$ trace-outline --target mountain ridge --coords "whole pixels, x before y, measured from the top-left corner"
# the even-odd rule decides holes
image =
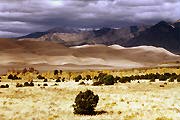
[[[160,22],[156,24],[151,26],[147,25],[132,26],[120,28],[106,28],[87,30],[83,30],[72,28],[55,28],[45,32],[39,33],[40,37],[37,38],[37,33],[27,35],[27,36],[19,38],[19,40],[25,40],[44,41],[50,41],[58,43],[63,44],[66,46],[76,46],[88,44],[99,44],[110,45],[117,44],[126,47],[132,47],[146,45],[151,46],[162,47],[174,53],[179,54],[180,52],[180,24],[179,20],[174,23],[169,23],[165,21],[160,21]],[[31,36],[36,36],[36,39],[35,37],[27,38]]]

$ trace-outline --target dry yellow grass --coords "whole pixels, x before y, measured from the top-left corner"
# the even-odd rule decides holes
[[[78,85],[78,83],[72,82],[59,83],[59,86],[51,86],[55,82],[48,82],[49,87],[37,87],[37,84],[44,84],[41,82],[35,82],[35,87],[30,87],[16,88],[15,83],[9,83],[11,88],[1,88],[0,91],[0,120],[24,120],[26,119],[33,120],[31,119],[38,120],[94,120],[98,119],[103,120],[110,120],[108,119],[117,120],[172,120],[180,120],[180,95],[179,97],[180,89],[180,83],[169,83],[162,88],[158,87],[161,83],[136,83],[128,83],[124,84],[118,83],[112,86],[97,86],[85,85],[87,86]],[[103,114],[94,116],[88,116],[74,115],[72,105],[77,94],[81,91],[85,91],[86,89],[90,89],[96,94],[98,94],[100,99],[98,104],[96,110],[99,111],[103,110],[107,112]],[[5,84],[5,82],[1,82],[1,84]]]
[[[180,74],[180,69],[178,67],[174,67],[170,68],[144,68],[136,69],[118,70],[84,71],[76,71],[72,72],[68,71],[63,71],[62,75],[55,76],[51,70],[40,74],[48,79],[48,87],[42,87],[43,83],[42,80],[36,80],[37,74],[27,72],[25,75],[21,74],[16,75],[22,78],[22,80],[8,80],[7,77],[10,74],[17,74],[10,72],[5,76],[1,76],[1,80],[0,85],[9,84],[11,88],[0,88],[0,120],[23,120],[27,119],[32,120],[74,120],[110,120],[108,119],[117,120],[180,120],[180,83],[169,83],[163,87],[159,87],[164,83],[162,82],[149,83],[146,79],[146,82],[141,81],[141,83],[139,84],[135,82],[122,84],[118,83],[112,86],[98,86],[84,85],[80,85],[71,80],[75,77],[80,74],[84,77],[87,75],[91,75],[92,78],[97,75],[101,72],[118,76],[123,77],[121,76],[139,75],[153,73],[173,73]],[[72,104],[74,104],[75,97],[80,91],[84,91],[88,89],[93,90],[95,94],[98,94],[100,99],[96,109],[98,112],[103,110],[107,112],[103,114],[94,116],[90,116],[74,115],[73,110]],[[17,83],[23,83],[32,80],[32,78],[35,84],[35,87],[27,87],[17,88],[15,87]],[[59,78],[57,77],[65,78],[66,82],[62,83],[58,83],[57,82],[58,86],[52,86],[55,84],[55,80],[49,78]],[[41,87],[36,86],[41,83]]]

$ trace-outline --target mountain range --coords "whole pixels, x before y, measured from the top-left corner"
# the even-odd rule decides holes
[[[180,56],[175,54],[180,53],[180,20],[174,23],[170,23],[163,21],[151,26],[147,25],[125,27],[123,28],[112,28],[90,29],[61,28],[54,28],[44,32],[40,32],[32,33],[28,35],[13,39],[6,39],[0,38],[0,71],[1,73],[13,68],[20,69],[27,67],[34,67],[41,71],[45,70],[62,69],[71,70],[94,69],[117,69],[124,68],[147,67],[154,67],[168,65],[168,66],[177,65],[180,60]]]
[[[107,45],[111,45],[115,44],[126,47],[132,47],[145,45],[150,46],[161,47],[167,49],[167,50],[172,52],[178,54],[180,53],[180,20],[179,20],[174,23],[171,23],[163,21],[151,26],[149,25],[144,25],[134,26],[119,28],[109,28],[91,29],[83,30],[75,28],[59,28],[61,27],[54,28],[44,32],[37,32],[29,34],[25,36],[19,37],[18,40],[23,41],[21,40],[45,41],[49,41],[63,44],[66,46],[76,46],[90,44],[88,45],[102,44]]]

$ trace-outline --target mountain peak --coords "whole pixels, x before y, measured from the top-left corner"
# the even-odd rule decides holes
[[[154,25],[155,26],[170,26],[170,24],[168,22],[164,21],[160,21],[160,22]]]
[[[161,31],[166,32],[173,31],[174,27],[173,25],[168,23],[169,22],[164,21],[160,21],[160,22],[151,27],[151,31],[157,32],[157,30],[159,34],[160,31],[163,32]]]

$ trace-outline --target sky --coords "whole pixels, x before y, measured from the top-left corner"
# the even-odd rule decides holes
[[[172,22],[180,19],[180,0],[0,0],[0,37],[15,37],[24,35],[29,33],[41,31],[45,31],[52,28],[57,27],[66,27],[85,28],[114,27],[118,27],[134,25],[141,24],[154,24],[162,20],[170,21]]]

